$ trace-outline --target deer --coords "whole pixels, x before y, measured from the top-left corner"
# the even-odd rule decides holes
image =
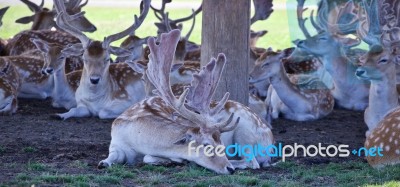
[[[226,59],[225,55],[219,54],[217,59],[212,59],[200,72],[195,74],[190,86],[177,98],[172,92],[169,79],[175,51],[180,38],[180,30],[172,30],[171,32],[161,34],[158,46],[152,36],[147,42],[150,49],[150,61],[144,74],[157,90],[158,96],[150,97],[134,105],[127,110],[113,122],[111,134],[112,138],[109,151],[109,155],[106,159],[99,162],[98,168],[110,167],[114,163],[133,163],[136,156],[144,155],[143,162],[151,164],[163,164],[171,162],[193,161],[199,165],[221,174],[232,174],[236,168],[244,168],[248,167],[257,168],[268,165],[268,158],[254,158],[249,163],[241,160],[228,160],[226,156],[207,157],[201,151],[196,155],[188,155],[188,144],[193,141],[194,146],[207,145],[215,146],[236,143],[253,145],[259,143],[263,145],[272,145],[273,138],[270,129],[244,106],[236,102],[228,100],[229,92],[218,102],[212,102],[212,98],[221,75]],[[157,142],[152,137],[158,136]],[[146,147],[141,143],[146,141]],[[238,116],[234,121],[234,116]]]
[[[383,33],[378,20],[379,18],[377,10],[378,2],[376,0],[369,2],[372,4],[363,1],[364,9],[360,11],[359,16],[361,20],[357,32],[361,39],[371,47],[367,53],[360,57],[360,67],[357,68],[355,75],[360,79],[370,81],[369,100],[369,104],[364,113],[364,120],[368,127],[366,134],[367,137],[373,129],[375,129],[379,123],[386,115],[390,111],[399,105],[398,99],[398,95],[396,87],[396,70],[395,57],[392,53],[391,44],[394,42],[399,41],[400,38],[396,38],[395,33]],[[390,40],[388,41],[383,40],[385,36]],[[362,15],[361,11],[366,12]]]
[[[297,83],[297,84],[292,83],[285,70],[282,60],[285,56],[284,52],[278,53],[274,52],[270,52],[265,54],[257,60],[255,68],[250,74],[250,83],[255,83],[269,79],[271,86],[269,87],[268,94],[266,101],[272,111],[271,116],[274,119],[278,118],[281,113],[285,118],[298,121],[316,120],[326,116],[333,111],[334,99],[329,90],[322,84],[315,83],[320,81],[315,78],[307,78],[305,81],[307,85],[312,83],[320,86],[314,89],[303,88],[301,84]]]
[[[35,15],[23,17],[16,20],[16,23],[24,24],[28,24],[32,22],[31,30],[48,30],[54,27],[57,29],[60,29],[56,24],[54,20],[56,13],[55,9],[51,10],[47,8],[44,8],[44,0],[42,0],[40,6],[34,3],[29,0],[21,0]],[[93,32],[97,30],[97,29],[85,16],[81,16],[75,20],[71,20],[71,24],[75,26],[80,30],[84,32]],[[82,0],[70,0],[64,2],[66,10],[69,14],[75,14],[80,13],[82,8],[89,2],[87,0],[82,4]]]
[[[82,71],[78,70],[70,72],[67,72],[66,67],[67,55],[63,53],[64,46],[58,44],[52,43],[48,43],[45,41],[38,39],[33,39],[32,41],[42,53],[44,60],[44,65],[42,68],[42,74],[54,77],[54,88],[51,95],[52,101],[52,106],[56,108],[64,108],[68,110],[76,106],[75,93],[79,85],[81,77]]]
[[[318,23],[311,21],[319,33],[314,36],[307,36],[305,40],[298,40],[296,44],[298,48],[319,58],[327,72],[332,76],[334,87],[331,92],[335,99],[335,103],[337,107],[352,110],[365,110],[368,104],[368,98],[369,84],[368,82],[357,79],[354,73],[357,67],[355,63],[351,62],[343,52],[344,51],[360,44],[360,40],[357,38],[355,39],[344,36],[355,32],[358,21],[357,15],[354,12],[355,8],[354,3],[350,1],[346,3],[341,7],[335,6],[329,14],[328,9],[327,0],[322,0],[319,5],[318,12]],[[347,18],[352,18],[352,20],[346,19],[346,23],[339,22],[340,18],[344,16],[346,14]]]
[[[15,113],[16,113],[18,106],[18,99],[17,99],[21,84],[21,79],[20,81],[19,75],[16,69],[13,64],[9,61],[5,59],[0,58],[0,115],[11,115]]]
[[[103,41],[91,40],[82,32],[68,22],[75,17],[66,13],[62,1],[54,0],[58,14],[56,24],[60,27],[80,40],[81,44],[72,45],[63,49],[63,53],[73,56],[82,56],[84,65],[79,86],[75,93],[76,107],[72,108],[67,113],[56,114],[51,117],[64,120],[73,117],[84,117],[95,116],[101,119],[111,119],[117,117],[129,107],[133,104],[138,102],[145,97],[144,86],[141,80],[141,74],[132,70],[126,63],[122,63],[110,64],[110,54],[114,54],[117,56],[129,56],[130,52],[117,47],[110,46],[111,43],[124,37],[138,28],[144,20],[149,10],[150,1],[144,1],[144,8],[139,17],[135,16],[135,20],[133,24],[123,31],[106,37]]]
[[[6,51],[5,49],[7,45],[8,41],[7,43],[7,40],[3,40],[5,39],[0,38],[0,56],[4,56],[6,55]],[[5,8],[1,8],[0,11],[0,29],[2,25],[3,24],[2,19],[4,15],[7,11],[10,8],[8,7],[3,7]]]

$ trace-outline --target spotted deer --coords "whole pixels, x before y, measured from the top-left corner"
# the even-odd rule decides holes
[[[71,16],[66,13],[62,1],[56,0],[54,2],[59,13],[56,21],[58,26],[62,28],[79,39],[82,43],[69,46],[63,50],[63,53],[74,56],[82,56],[84,62],[84,66],[82,71],[82,75],[79,86],[76,91],[75,96],[77,107],[71,108],[68,112],[52,116],[64,120],[73,117],[80,117],[97,116],[102,119],[111,118],[116,118],[131,105],[140,101],[145,97],[144,86],[141,80],[141,74],[134,71],[125,63],[110,64],[110,54],[114,54],[117,56],[129,56],[130,52],[119,48],[110,46],[111,43],[124,37],[138,28],[144,20],[149,10],[150,1],[144,1],[144,8],[139,17],[135,16],[135,22],[127,29],[119,33],[107,37],[102,41],[91,40],[84,34],[73,26],[69,24],[69,20],[74,19],[74,16]]]
[[[10,115],[16,113],[18,105],[18,102],[17,98],[19,90],[21,85],[21,81],[19,77],[19,75],[13,64],[9,61],[5,59],[1,58],[0,59],[0,115]]]
[[[0,56],[4,56],[6,55],[6,51],[5,49],[6,47],[8,42],[6,42],[8,41],[1,38],[0,39]],[[2,25],[3,24],[2,19],[4,15],[7,11],[9,7],[3,7],[5,8],[1,8],[0,11],[0,29]]]
[[[226,174],[233,173],[234,169],[249,167],[256,168],[268,165],[268,157],[254,159],[250,162],[239,160],[229,160],[224,156],[206,157],[202,152],[202,147],[199,154],[189,155],[188,143],[195,141],[193,147],[204,145],[226,145],[236,143],[253,145],[259,143],[263,145],[271,145],[273,140],[271,130],[244,106],[232,101],[228,101],[228,93],[217,103],[211,101],[226,60],[224,55],[220,54],[217,59],[212,59],[200,72],[195,74],[190,87],[186,89],[178,99],[172,92],[169,80],[171,68],[176,47],[180,37],[180,30],[174,30],[166,34],[162,34],[159,45],[156,45],[154,37],[147,40],[151,51],[149,64],[145,74],[147,78],[155,87],[159,96],[151,97],[131,107],[115,120],[112,127],[110,149],[108,158],[99,162],[99,167],[107,167],[115,163],[132,162],[136,155],[144,155],[144,162],[154,164],[160,164],[168,162],[181,162],[185,160],[189,160],[218,173]],[[142,146],[145,141],[147,146]],[[159,139],[150,138],[155,136]]]
[[[288,119],[299,121],[315,120],[324,117],[332,112],[334,104],[334,100],[330,92],[318,79],[312,78],[311,79],[307,78],[305,83],[292,83],[286,72],[283,64],[281,60],[286,55],[283,53],[270,52],[270,54],[265,53],[262,57],[259,58],[254,69],[250,75],[250,83],[267,80],[268,78],[271,85],[268,91],[268,96],[266,100],[269,106],[272,110],[271,117],[275,119],[279,117],[279,114],[283,114],[284,117]],[[308,86],[315,83],[317,87],[312,89],[306,88],[302,88],[304,84]]]
[[[54,79],[54,88],[51,95],[52,101],[52,106],[56,108],[61,108],[70,109],[76,106],[75,93],[79,85],[80,80],[82,71],[80,70],[69,72],[66,71],[66,67],[67,55],[63,53],[64,46],[57,44],[51,43],[38,39],[33,39],[33,42],[38,48],[42,53],[44,58],[44,65],[42,68],[42,74],[47,75],[53,75]]]
[[[360,38],[370,46],[368,53],[360,57],[360,67],[357,68],[355,75],[360,79],[370,81],[371,84],[369,92],[369,104],[364,113],[364,120],[367,125],[369,130],[367,131],[366,136],[374,129],[376,128],[380,121],[384,118],[387,113],[399,105],[398,99],[398,95],[396,87],[396,65],[394,61],[396,56],[392,54],[391,44],[400,41],[400,37],[390,30],[384,34],[378,21],[377,4],[379,3],[375,0],[368,3],[363,1],[364,8],[362,11],[365,13],[358,15],[361,19],[360,25],[357,32]],[[386,37],[390,40],[388,41],[380,41]]]
[[[29,0],[22,0],[20,1],[27,5],[30,10],[35,14],[31,16],[22,17],[16,20],[16,23],[27,24],[33,22],[32,27],[31,25],[31,30],[41,30],[45,29],[46,30],[50,29],[54,27],[60,29],[55,22],[56,12],[54,9],[52,10],[43,7],[44,5],[44,0],[42,0],[40,6],[34,3]],[[97,30],[95,26],[84,16],[81,16],[74,20],[71,20],[71,24],[78,28],[80,30],[84,32],[93,32]],[[71,14],[75,14],[80,13],[82,8],[89,2],[87,0],[82,4],[82,0],[70,0],[68,1],[64,1],[67,13]]]
[[[357,79],[354,73],[357,67],[354,62],[353,64],[342,51],[344,51],[353,47],[360,43],[359,39],[353,39],[345,36],[349,34],[355,33],[356,27],[358,23],[357,15],[354,13],[355,9],[355,4],[351,1],[347,2],[342,6],[336,6],[329,12],[328,7],[328,3],[326,0],[322,0],[319,4],[317,22],[311,21],[319,33],[313,37],[308,37],[304,40],[299,40],[296,44],[298,48],[311,54],[320,59],[328,73],[332,76],[334,87],[332,90],[332,95],[334,96],[336,105],[339,107],[352,110],[364,110],[368,104],[368,96],[369,84],[368,82]],[[346,15],[346,19],[339,19]]]

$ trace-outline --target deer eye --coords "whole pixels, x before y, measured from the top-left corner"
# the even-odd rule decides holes
[[[382,59],[377,63],[380,64],[385,64],[389,61],[386,59]]]
[[[268,62],[266,63],[264,63],[261,68],[264,68],[270,65],[270,63]]]

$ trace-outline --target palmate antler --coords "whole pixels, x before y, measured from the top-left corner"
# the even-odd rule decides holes
[[[400,45],[400,31],[399,24],[398,26],[399,20],[398,15],[400,15],[400,7],[394,6],[392,6],[388,3],[384,1],[383,4],[382,8],[385,16],[384,17],[386,25],[382,28],[382,35],[380,39],[383,45],[387,47],[399,47]]]
[[[148,43],[151,52],[148,59],[150,59],[146,73],[150,82],[155,86],[161,98],[178,112],[183,117],[193,122],[192,127],[200,127],[202,133],[208,133],[216,131],[224,132],[234,129],[238,123],[240,118],[237,118],[236,124],[229,126],[233,118],[233,113],[226,121],[219,123],[215,123],[214,115],[222,109],[226,102],[229,94],[226,94],[216,107],[210,109],[211,100],[217,85],[226,60],[224,55],[220,54],[217,60],[212,58],[211,62],[204,67],[199,74],[195,75],[191,86],[185,90],[183,94],[177,99],[171,91],[169,76],[177,44],[180,38],[180,30],[174,30],[166,34],[161,34],[160,44],[156,45],[154,38],[149,38]],[[185,102],[187,99],[187,106]]]
[[[379,21],[378,4],[377,0],[371,0],[370,4],[368,2],[364,0],[362,3],[363,7],[359,12],[358,16],[360,20],[360,23],[357,29],[357,35],[365,42],[371,46],[375,44],[379,45],[380,43],[380,37],[382,33],[381,27]]]

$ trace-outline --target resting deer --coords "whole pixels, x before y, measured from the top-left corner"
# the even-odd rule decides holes
[[[323,117],[332,112],[334,104],[334,100],[329,90],[323,86],[319,88],[313,89],[302,88],[302,86],[291,82],[286,72],[283,64],[281,60],[286,55],[283,53],[268,52],[259,58],[254,69],[250,75],[250,83],[254,83],[268,79],[271,85],[268,91],[268,96],[266,100],[272,109],[272,118],[277,119],[280,113],[286,118],[289,119],[299,121],[315,120]],[[312,82],[319,81],[314,79],[313,77]],[[307,84],[309,84],[310,80],[307,80]]]
[[[115,163],[133,162],[136,156],[145,154],[144,163],[160,164],[173,161],[178,162],[189,160],[218,173],[226,174],[233,173],[235,165],[238,168],[246,167],[250,164],[253,168],[268,164],[268,158],[258,158],[260,163],[255,159],[247,163],[240,160],[229,161],[225,156],[206,157],[201,148],[198,155],[189,155],[188,143],[195,141],[193,146],[208,145],[214,146],[231,144],[236,142],[242,145],[247,144],[253,145],[259,143],[268,147],[272,142],[272,135],[270,129],[263,124],[257,117],[240,104],[232,101],[228,101],[228,93],[217,104],[211,101],[225,63],[225,56],[221,54],[209,63],[199,73],[195,75],[191,85],[178,99],[172,94],[169,78],[176,47],[180,37],[180,30],[174,30],[169,33],[161,35],[160,44],[156,45],[154,37],[147,40],[151,51],[149,63],[145,75],[155,87],[159,96],[151,97],[131,107],[114,121],[111,133],[112,138],[108,158],[99,163],[100,168],[110,166]],[[240,116],[240,121],[238,117],[234,121],[234,116]],[[145,141],[146,146],[142,146]]]
[[[17,98],[21,83],[18,72],[17,71],[11,62],[4,59],[0,58],[0,114],[5,115],[5,114],[10,115],[16,112],[18,106],[18,102]]]
[[[297,41],[297,47],[304,51],[309,53],[320,59],[328,73],[332,76],[334,87],[332,91],[337,106],[347,109],[356,110],[364,110],[368,104],[368,95],[369,85],[367,82],[357,79],[354,75],[357,66],[349,60],[343,51],[359,44],[361,41],[350,38],[342,37],[348,34],[354,33],[358,22],[357,17],[354,13],[354,4],[350,1],[341,7],[334,7],[331,13],[328,14],[327,0],[322,0],[319,5],[318,14],[319,25],[312,21],[319,32],[317,35],[308,37],[304,40]],[[354,19],[345,23],[338,22],[344,14],[351,15]]]
[[[16,20],[16,23],[27,24],[33,22],[32,27],[31,25],[31,30],[45,30],[50,29],[53,27],[59,29],[55,22],[56,11],[47,9],[43,7],[44,5],[44,0],[42,0],[40,5],[37,5],[29,0],[20,0],[25,4],[26,4],[31,11],[34,12],[34,15],[30,16],[23,17]],[[84,32],[92,32],[96,31],[96,27],[84,16],[81,16],[74,20],[71,20],[71,24],[75,26],[80,30]],[[75,14],[80,13],[82,8],[87,4],[88,0],[81,4],[82,0],[70,0],[64,2],[66,9],[67,13],[71,14]]]
[[[107,37],[102,41],[93,41],[80,31],[69,24],[69,20],[75,18],[66,13],[62,1],[56,0],[54,2],[59,13],[56,20],[57,25],[81,40],[81,44],[72,45],[68,48],[64,49],[63,53],[74,56],[82,56],[84,63],[80,84],[76,91],[75,96],[77,106],[62,114],[57,114],[53,116],[64,120],[73,117],[80,117],[97,116],[102,119],[109,118],[116,118],[131,105],[141,100],[145,97],[144,86],[141,80],[142,75],[134,71],[125,63],[110,64],[110,54],[114,54],[117,56],[126,56],[130,53],[122,49],[110,46],[111,43],[124,37],[138,28],[144,20],[147,14],[150,5],[150,1],[144,1],[144,8],[138,19],[135,15],[135,23],[125,30],[119,33]]]
[[[63,53],[64,46],[52,43],[48,43],[42,40],[38,39],[34,39],[33,42],[43,54],[44,60],[44,65],[42,69],[42,73],[46,75],[53,75],[54,79],[54,88],[51,95],[52,101],[52,106],[58,108],[64,107],[62,108],[70,109],[76,106],[75,93],[79,85],[80,80],[82,71],[79,70],[68,73],[66,70],[66,65],[67,55]]]
[[[5,48],[6,48],[8,42],[6,42],[8,41],[1,38],[0,39],[0,56],[4,56],[8,54],[5,53],[7,53]],[[5,8],[1,8],[0,11],[0,29],[2,25],[3,24],[2,19],[4,15],[7,11],[9,7],[3,7]]]
[[[374,0],[369,4],[363,1],[365,9],[367,15],[363,15],[359,14],[359,16],[362,20],[357,32],[360,38],[365,42],[370,45],[370,50],[360,58],[360,66],[354,74],[360,79],[370,81],[371,83],[369,94],[369,104],[364,113],[364,120],[368,127],[367,136],[372,130],[376,128],[380,121],[384,118],[387,113],[398,106],[398,95],[396,87],[396,65],[392,56],[391,46],[391,42],[381,41],[382,29],[381,31],[378,19],[377,7],[378,3]],[[383,36],[388,35],[386,32]]]
[[[388,5],[384,0],[382,9],[385,14],[386,25],[381,29],[378,21],[379,15],[377,7],[379,3],[374,0],[369,3],[363,1],[364,8],[367,15],[360,13],[361,23],[358,29],[358,34],[364,41],[370,45],[370,49],[368,53],[361,57],[360,61],[362,66],[358,68],[356,74],[359,78],[369,80],[371,84],[369,99],[369,105],[365,112],[364,117],[369,129],[366,134],[367,138],[365,142],[365,147],[369,150],[372,148],[378,149],[382,155],[376,155],[376,157],[368,156],[366,158],[372,167],[379,168],[389,165],[400,164],[400,109],[398,99],[398,95],[396,91],[396,73],[395,64],[400,64],[400,29],[397,24],[398,19],[395,15],[400,13],[400,9],[394,9]],[[392,10],[387,10],[389,8]]]

